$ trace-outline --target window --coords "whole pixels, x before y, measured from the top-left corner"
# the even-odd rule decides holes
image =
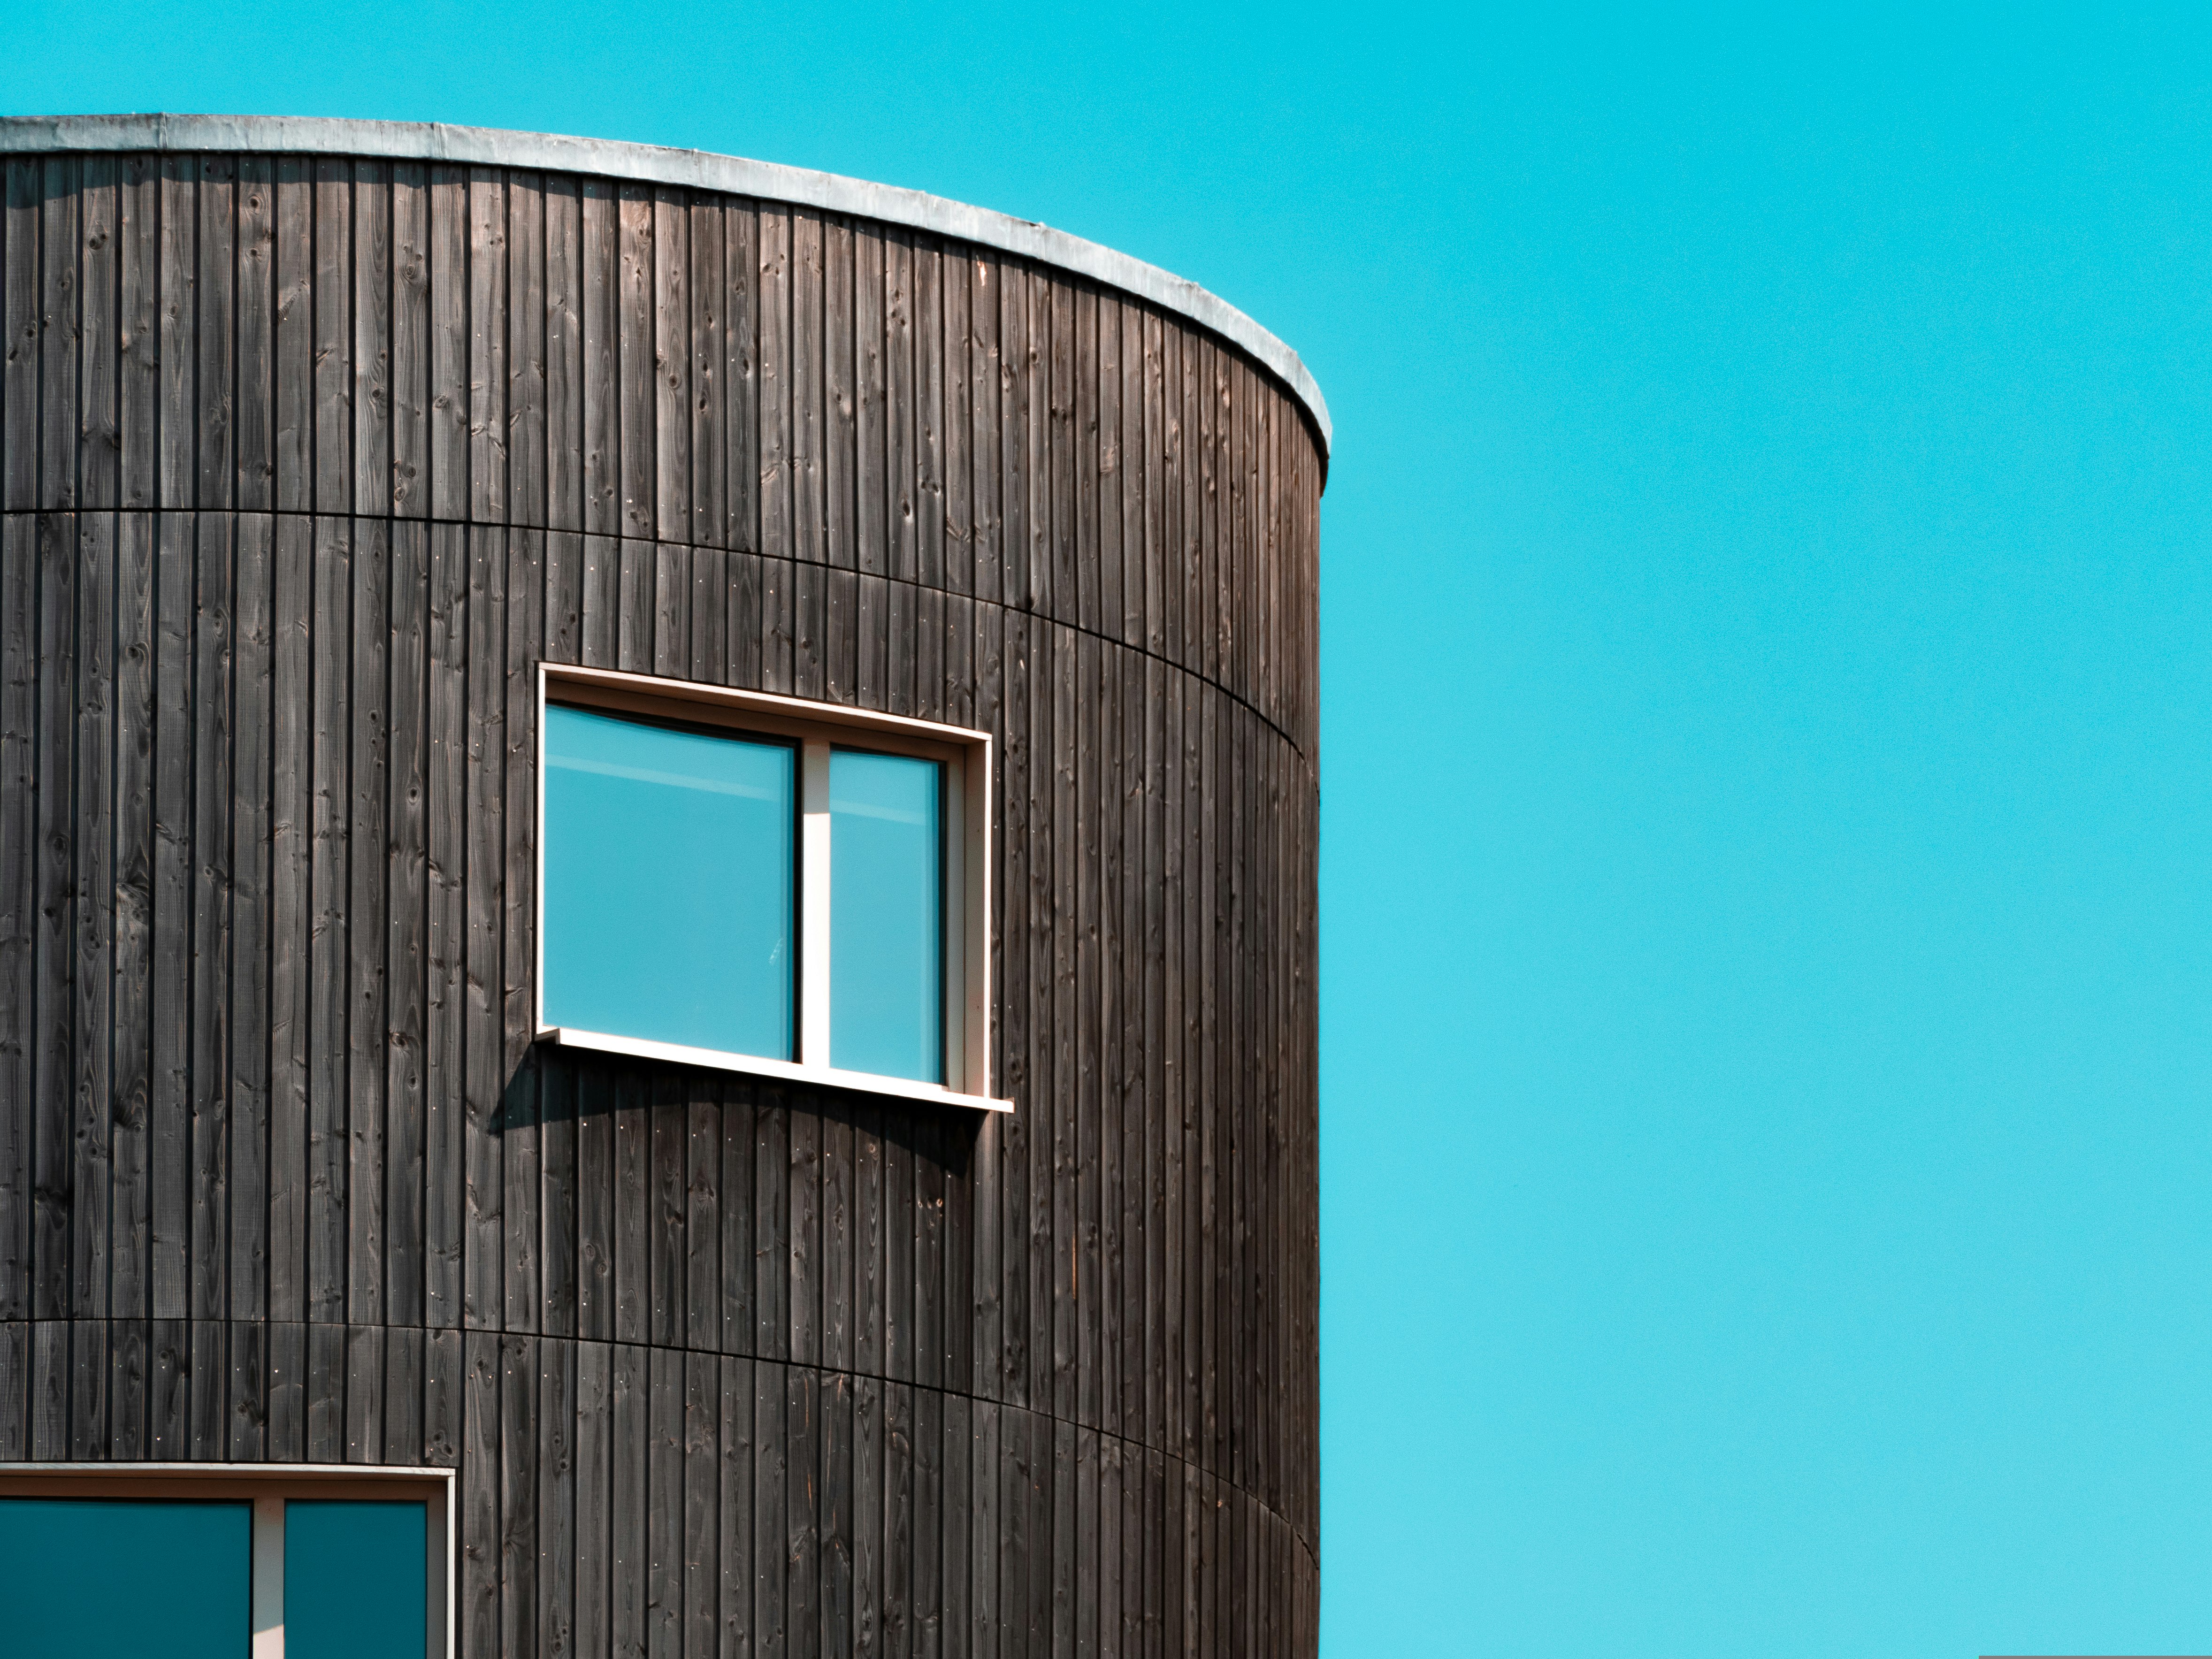
[[[640,676],[545,665],[541,677],[539,1033],[556,1042],[995,1109],[988,1073],[989,1022],[985,988],[989,750],[986,735],[937,724]]]
[[[447,1602],[452,1477],[445,1471],[174,1465],[20,1466],[0,1475],[0,1624],[9,1652],[70,1654],[85,1659],[443,1659],[453,1650]]]

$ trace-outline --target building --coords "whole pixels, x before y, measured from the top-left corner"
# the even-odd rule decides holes
[[[691,152],[444,127],[204,116],[0,121],[6,347],[0,398],[0,1529],[8,1636],[109,1651],[377,1656],[1312,1654],[1317,1598],[1316,926],[1317,527],[1329,432],[1319,391],[1284,345],[1211,295],[1133,260],[1035,225],[892,188]]]

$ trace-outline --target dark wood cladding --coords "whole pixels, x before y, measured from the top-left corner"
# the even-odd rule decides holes
[[[15,157],[7,163],[0,450],[0,1459],[199,1459],[458,1464],[463,1481],[460,1639],[465,1654],[1311,1654],[1317,1605],[1315,586],[1322,454],[1297,401],[1254,363],[1176,315],[1009,256],[862,219],[622,180],[339,157],[173,154]],[[999,740],[992,968],[1003,1119],[534,1048],[534,671],[542,659],[762,689],[979,726]]]

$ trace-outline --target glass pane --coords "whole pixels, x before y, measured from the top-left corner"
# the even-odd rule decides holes
[[[284,1607],[286,1659],[423,1659],[427,1646],[427,1511],[420,1502],[291,1501],[286,1504]]]
[[[943,1082],[940,767],[936,762],[836,750],[830,756],[831,868],[830,1029],[831,1064],[837,1067],[932,1082]]]
[[[139,1659],[155,1653],[166,1659],[244,1659],[251,1646],[251,1504],[241,1503],[155,1502],[0,1498],[0,1651],[100,1659]]]
[[[678,730],[584,710],[551,707],[547,712],[544,875],[544,1008],[549,1024],[781,1059],[793,1056],[794,753],[791,746]]]

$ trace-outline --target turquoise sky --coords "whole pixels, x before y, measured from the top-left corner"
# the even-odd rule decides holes
[[[1334,409],[1340,447],[1324,507],[1324,1654],[1893,1656],[2203,1651],[2212,1645],[2212,36],[2204,22],[2006,10],[1638,15],[1357,9],[538,7],[473,3],[163,6],[9,0],[0,102],[10,112],[164,107],[434,118],[700,146],[891,180],[1044,220],[1184,273],[1253,313],[1303,353]]]

